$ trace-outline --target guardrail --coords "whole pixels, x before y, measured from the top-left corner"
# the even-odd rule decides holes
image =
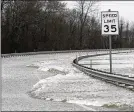
[[[86,74],[93,77],[98,78],[107,82],[112,83],[119,86],[124,87],[129,89],[134,90],[134,79],[133,77],[125,76],[127,75],[117,74],[111,73],[103,71],[96,69],[90,68],[82,65],[78,63],[79,61],[85,58],[97,56],[104,55],[108,55],[107,53],[103,53],[103,54],[90,55],[77,57],[78,58],[74,59],[72,65],[73,63],[73,67],[74,66]],[[112,54],[116,54],[120,52],[115,52],[116,53],[112,53]],[[125,51],[123,52],[120,53],[126,53]]]
[[[89,49],[85,50],[71,50],[57,51],[47,51],[33,52],[19,53],[15,53],[5,54],[1,54],[2,59],[3,58],[7,57],[20,56],[34,55],[43,54],[49,54],[62,53],[68,53],[81,52],[91,52],[96,51],[97,52],[104,51],[108,51],[109,53],[109,49]],[[123,50],[123,51],[126,50],[131,50],[128,48],[125,48],[121,49],[112,49],[112,51],[118,51],[119,52]],[[133,50],[134,50],[134,49],[130,49]]]
[[[33,55],[44,54],[50,54],[63,53],[67,53],[80,52],[92,52],[93,50],[94,49],[90,50],[71,50],[57,51],[47,51],[33,52],[19,53],[15,53],[5,54],[1,54],[1,57],[6,57],[19,56]]]
[[[65,53],[72,53],[79,52],[77,53],[86,52],[96,52],[96,54],[94,55],[89,55],[77,57],[77,58],[73,60],[73,66],[74,66],[82,71],[87,74],[94,77],[99,78],[108,82],[119,85],[120,86],[126,87],[132,89],[130,90],[134,90],[134,78],[132,78],[119,74],[111,74],[108,72],[103,71],[91,68],[86,67],[78,63],[78,61],[80,61],[82,59],[89,57],[104,55],[107,55],[109,53],[109,49],[91,49],[89,50],[72,50],[56,51],[47,51],[35,52],[19,53],[3,54],[1,54],[2,59],[3,58],[6,58],[16,56],[26,56],[31,55],[48,54]],[[127,49],[112,49],[112,54],[121,53],[134,52],[134,49],[130,49],[126,48]],[[102,54],[102,50],[106,52]],[[98,54],[98,52],[101,52],[101,53]]]

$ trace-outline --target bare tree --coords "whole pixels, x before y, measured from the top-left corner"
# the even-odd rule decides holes
[[[130,47],[133,47],[134,49],[134,22],[132,22],[130,28],[130,41],[131,39],[130,43]]]
[[[123,37],[123,35],[124,24],[125,24],[124,18],[121,18],[119,22],[119,41],[120,45],[119,45],[121,49],[123,42],[122,40],[124,39],[122,39]]]
[[[85,24],[87,20],[87,16],[90,14],[92,14],[90,13],[94,11],[93,8],[93,7],[96,2],[97,1],[88,1],[84,0],[80,0],[76,2],[78,3],[77,8],[77,9],[79,13],[79,19],[80,29],[79,27],[80,31],[80,38],[79,36],[80,42],[80,46],[82,49],[83,45],[82,47],[83,39],[83,33]]]

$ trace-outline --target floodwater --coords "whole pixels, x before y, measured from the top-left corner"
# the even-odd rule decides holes
[[[134,92],[105,82],[88,76],[72,66],[72,62],[75,57],[79,55],[87,55],[87,53],[63,53],[61,54],[50,54],[27,56],[23,57],[19,57],[3,58],[2,61],[2,105],[3,110],[17,110],[17,106],[19,106],[21,110],[29,110],[25,108],[31,108],[31,110],[47,110],[46,107],[40,106],[34,103],[35,108],[33,105],[27,105],[26,101],[29,102],[25,99],[32,101],[34,98],[38,104],[43,104],[42,101],[61,102],[71,104],[76,104],[82,107],[87,109],[89,107],[95,110],[134,110]],[[24,100],[17,102],[17,97],[20,97]],[[25,106],[21,106],[23,101],[25,102]],[[15,101],[16,107],[12,106]],[[49,106],[54,104],[53,103],[49,103]],[[94,52],[88,54],[95,54]]]
[[[122,53],[116,54],[112,54],[112,69],[113,73],[121,74],[124,75],[128,75],[134,77],[134,52],[130,52],[128,53]],[[90,63],[91,65],[92,63],[92,68],[101,70],[109,72],[110,71],[109,67],[110,69],[109,64],[110,66],[109,61],[109,55],[105,55],[103,56],[99,56],[87,58],[84,59],[79,62],[80,64],[84,64],[84,66],[91,67]]]

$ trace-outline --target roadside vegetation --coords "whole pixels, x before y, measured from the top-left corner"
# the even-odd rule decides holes
[[[58,1],[26,1],[12,0],[8,1],[2,0],[1,3],[1,53],[13,53],[41,51],[63,50],[88,49],[105,49],[109,48],[108,42],[109,42],[107,37],[101,37],[101,27],[100,20],[92,13],[98,13],[94,8],[95,1],[87,1],[83,0],[77,1],[77,7],[73,9],[69,9],[64,2]],[[119,27],[120,31],[120,36],[113,36],[112,41],[112,48],[124,48],[122,47],[129,48],[134,47],[134,24],[130,26],[130,22],[120,19]]]

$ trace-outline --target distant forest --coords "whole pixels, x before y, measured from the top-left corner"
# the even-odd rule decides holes
[[[84,0],[76,1],[77,6],[73,9],[69,9],[63,1],[39,1],[33,0],[29,1],[21,0],[22,1],[16,0],[1,0],[1,53],[13,53],[41,51],[67,50],[90,49],[109,49],[108,37],[101,36],[101,25],[100,20],[92,13],[96,13],[98,11],[94,7],[95,1],[86,1]],[[129,48],[134,47],[134,24],[130,26],[130,23],[120,19],[119,27],[119,31],[120,35],[112,37],[112,48]]]

